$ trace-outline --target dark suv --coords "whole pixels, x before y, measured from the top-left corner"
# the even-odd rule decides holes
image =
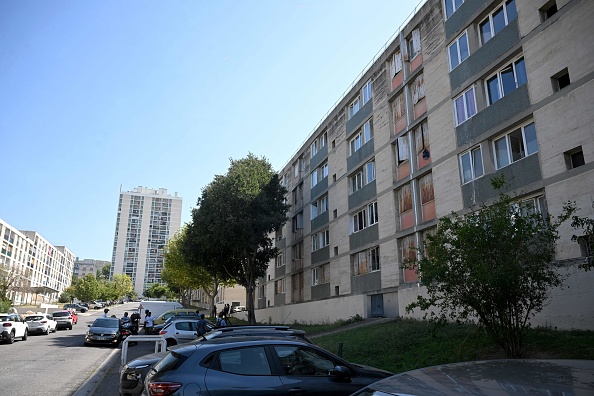
[[[251,326],[246,325],[242,326],[232,326],[214,329],[202,337],[194,341],[181,345],[188,345],[200,343],[206,340],[223,338],[253,336],[262,336],[285,337],[292,339],[299,339],[311,344],[313,343],[305,336],[305,331],[293,329],[289,326]],[[160,352],[140,357],[133,360],[126,364],[121,372],[120,385],[120,394],[123,396],[134,396],[141,395],[143,390],[144,380],[147,374],[153,366],[163,358],[169,352]]]

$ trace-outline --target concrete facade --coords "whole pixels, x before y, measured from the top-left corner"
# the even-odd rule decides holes
[[[153,283],[162,283],[161,274],[163,267],[163,250],[167,242],[180,229],[181,223],[182,198],[175,193],[173,196],[168,194],[166,189],[154,189],[138,187],[129,192],[120,192],[113,251],[110,273],[112,280],[114,274],[126,274],[132,279],[135,291],[140,295]]]
[[[594,186],[594,47],[589,42],[594,32],[594,2],[585,0],[558,0],[556,13],[546,9],[552,3],[542,0],[510,1],[466,0],[446,19],[443,0],[426,0],[397,31],[395,38],[361,75],[279,173],[288,192],[287,201],[292,204],[286,229],[274,237],[287,262],[272,261],[266,276],[259,281],[256,316],[259,321],[321,323],[357,316],[422,316],[421,312],[406,313],[406,306],[425,290],[419,283],[415,272],[402,269],[403,260],[414,255],[426,236],[437,227],[438,219],[453,212],[465,213],[497,196],[490,184],[490,178],[503,174],[510,183],[510,192],[535,203],[541,211],[559,215],[564,202],[576,200],[580,216],[593,216]],[[574,232],[567,223],[562,227],[557,256],[564,263],[565,287],[551,291],[551,301],[532,323],[560,328],[594,328],[594,306],[585,303],[593,300],[592,273],[576,269],[585,254],[578,244],[570,240]],[[312,173],[323,163],[328,163],[327,177],[312,186]],[[321,246],[312,240],[327,229],[330,238]]]
[[[92,274],[96,276],[106,265],[112,264],[108,261],[89,259],[85,259],[81,260],[77,257],[74,262],[74,266],[73,273],[76,277],[81,278],[88,274]]]
[[[9,297],[15,305],[26,304],[46,303],[57,300],[61,292],[71,284],[75,257],[71,251],[64,246],[55,246],[48,241],[35,231],[28,231],[18,230],[0,218],[0,239],[2,246],[0,253],[0,265],[3,271],[9,271],[16,279],[9,291]]]

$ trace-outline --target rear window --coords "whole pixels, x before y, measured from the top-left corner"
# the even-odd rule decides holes
[[[26,321],[38,321],[46,319],[42,316],[36,315],[38,316],[30,316],[26,317]]]
[[[68,312],[54,312],[53,315],[55,317],[67,317],[72,315]]]
[[[169,354],[164,357],[154,368],[156,373],[162,373],[175,370],[180,367],[187,358],[188,357],[175,352],[171,351],[170,350]]]
[[[9,321],[9,317],[7,316],[0,316],[0,322],[4,322]]]

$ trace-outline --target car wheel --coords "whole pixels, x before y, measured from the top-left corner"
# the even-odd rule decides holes
[[[8,337],[6,341],[7,344],[13,344],[14,342],[14,336],[15,336],[14,332],[11,332]]]
[[[25,332],[23,336],[22,337],[22,341],[26,341],[28,337],[28,331],[29,330],[25,329]]]
[[[175,339],[169,338],[166,340],[167,346],[168,347],[172,346],[177,345],[177,341]]]
[[[69,330],[72,330],[73,327],[71,323],[69,326]]]

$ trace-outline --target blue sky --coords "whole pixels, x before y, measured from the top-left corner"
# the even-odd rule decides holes
[[[373,0],[97,1],[60,1],[17,0],[0,2],[0,147],[3,177],[0,186],[0,217],[19,230],[35,230],[54,245],[66,245],[77,257],[111,260],[119,191],[137,187],[164,188],[183,197],[182,222],[187,222],[202,188],[217,174],[226,173],[230,158],[239,159],[251,152],[267,158],[276,170],[283,167],[320,121],[412,12],[418,1]]]

